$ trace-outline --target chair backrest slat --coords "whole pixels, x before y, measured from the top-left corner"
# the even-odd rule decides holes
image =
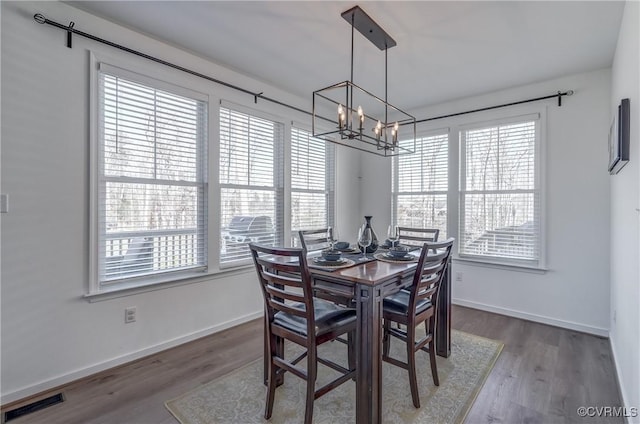
[[[269,294],[271,299],[279,299],[288,300],[293,302],[297,302],[304,303],[304,295],[296,293],[289,290],[284,290],[274,286],[268,285],[264,288]]]
[[[268,301],[269,306],[275,310],[294,315],[302,317],[307,318],[307,312],[306,308],[295,308],[287,304],[273,300]]]
[[[421,245],[426,242],[437,242],[439,234],[439,229],[420,228],[402,227],[398,227],[399,233],[399,243],[409,245]]]
[[[272,285],[278,285],[290,287],[294,287],[301,288],[303,283],[298,276],[298,278],[293,274],[274,274],[272,269],[264,272],[263,277]]]
[[[281,257],[269,257],[267,258],[263,257],[259,257],[257,260],[260,265],[268,269],[279,272],[290,273],[296,273],[300,266],[299,263],[294,261],[290,262],[279,262],[282,260]]]

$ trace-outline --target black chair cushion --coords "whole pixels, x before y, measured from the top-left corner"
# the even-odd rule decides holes
[[[407,315],[409,307],[410,291],[402,290],[397,293],[388,297],[384,298],[383,308],[388,311],[402,314]],[[422,312],[431,307],[431,302],[427,299],[421,299],[417,301],[416,314]]]
[[[355,309],[341,307],[321,299],[314,298],[315,330],[317,336],[325,333],[356,320],[356,313]],[[280,311],[275,314],[273,323],[306,336],[307,334],[307,322],[306,318],[286,313]],[[300,303],[290,305],[295,308],[303,309],[304,305]]]

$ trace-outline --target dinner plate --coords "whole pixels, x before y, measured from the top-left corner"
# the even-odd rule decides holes
[[[342,249],[337,249],[341,252],[346,254],[357,253],[361,253],[360,250],[352,247],[348,247],[350,248]]]
[[[413,261],[417,258],[414,255],[408,254],[402,257],[396,257],[388,253],[384,253],[382,256],[387,259],[397,261]]]
[[[330,261],[323,258],[313,258],[313,263],[317,265],[328,266],[336,266],[343,265],[347,263],[347,259],[343,258],[341,258],[338,260],[334,261]]]

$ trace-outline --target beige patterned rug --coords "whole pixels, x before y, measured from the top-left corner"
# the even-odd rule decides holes
[[[503,343],[453,330],[452,336],[452,354],[448,359],[437,357],[440,387],[433,386],[427,352],[417,353],[419,391],[422,407],[417,409],[412,405],[407,371],[387,363],[383,363],[383,383],[382,406],[384,423],[408,423],[461,424],[503,348]],[[168,410],[183,424],[231,424],[266,423],[263,417],[266,389],[262,383],[264,362],[260,359],[166,403]],[[349,381],[314,402],[314,423],[328,424],[355,422],[355,382]],[[301,423],[304,417],[305,381],[287,372],[284,385],[277,388],[271,423]],[[333,359],[346,366],[346,344],[333,342],[320,346],[318,355]],[[402,360],[406,359],[404,346],[400,340],[392,339],[392,355]],[[319,365],[317,387],[335,375],[332,369]],[[290,357],[299,347],[287,345],[286,356]]]

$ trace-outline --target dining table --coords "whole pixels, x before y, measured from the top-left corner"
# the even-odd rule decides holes
[[[327,267],[319,266],[312,256],[308,258],[309,270],[314,281],[314,288],[350,300],[357,312],[356,343],[356,424],[376,424],[382,422],[382,308],[384,298],[410,286],[416,269],[416,261],[404,261],[382,260],[381,255],[366,254],[368,256],[352,255],[349,266],[337,267]],[[450,264],[448,264],[439,290],[435,333],[436,341],[436,353],[442,357],[449,357],[451,350],[451,287]]]

